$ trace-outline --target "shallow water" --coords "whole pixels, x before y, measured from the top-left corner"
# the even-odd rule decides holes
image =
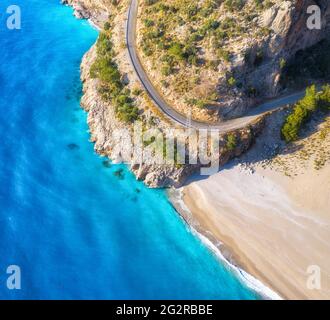
[[[19,0],[15,2],[22,9],[22,30],[12,32],[6,28],[6,9],[12,2],[5,0],[0,3],[0,133],[2,138],[0,151],[0,298],[50,299],[93,298],[112,299],[189,298],[210,299],[253,299],[257,296],[244,285],[216,259],[214,255],[191,233],[169,203],[164,192],[157,190],[149,190],[139,183],[125,167],[112,165],[94,153],[89,137],[85,113],[78,107],[82,89],[79,77],[79,66],[82,56],[95,41],[97,34],[86,21],[79,21],[73,18],[71,9],[60,5],[58,0]],[[20,266],[22,275],[21,290],[8,290],[6,286],[6,267],[13,264]],[[119,167],[123,169],[122,177],[115,174]]]

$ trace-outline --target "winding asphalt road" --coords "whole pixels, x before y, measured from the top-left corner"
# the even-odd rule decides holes
[[[174,110],[164,99],[151,82],[142,65],[137,52],[136,43],[136,32],[138,9],[138,0],[132,0],[129,9],[126,27],[126,42],[131,62],[140,81],[147,93],[158,108],[168,117],[173,121],[178,124],[185,127],[189,126],[196,129],[216,129],[223,133],[242,128],[250,123],[258,117],[263,114],[281,107],[285,105],[294,103],[301,99],[304,95],[305,91],[298,92],[288,96],[278,98],[255,107],[247,114],[239,118],[225,121],[214,124],[210,124],[196,121],[194,120],[188,121],[188,118]]]

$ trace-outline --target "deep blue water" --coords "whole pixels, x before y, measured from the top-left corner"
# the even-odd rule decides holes
[[[6,29],[6,8],[11,4],[11,0],[2,0],[0,6],[0,167],[0,298],[55,299],[90,298],[115,299],[185,298],[216,299],[228,298],[241,299],[254,299],[256,295],[238,281],[201,243],[189,230],[170,205],[164,192],[147,189],[123,166],[125,176],[121,179],[113,175],[119,166],[104,167],[104,159],[95,154],[89,139],[86,115],[79,107],[81,88],[79,77],[79,65],[83,55],[97,38],[97,32],[85,21],[79,21],[73,18],[71,9],[60,5],[58,0],[16,0],[22,11],[22,28],[19,32]],[[8,290],[6,286],[6,267],[12,264],[20,266],[22,274],[22,290]]]

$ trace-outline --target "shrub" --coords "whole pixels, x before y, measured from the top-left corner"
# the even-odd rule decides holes
[[[229,135],[228,133],[226,145],[227,150],[231,151],[235,150],[235,149],[237,146],[237,138],[235,134],[231,133]]]
[[[283,126],[281,130],[282,137],[287,143],[295,141],[299,138],[299,134],[304,125],[310,118],[312,114],[321,109],[330,110],[330,86],[328,85],[324,86],[321,92],[318,93],[315,84],[306,89],[306,96],[302,99],[294,106],[292,111],[286,119]]]
[[[279,64],[281,69],[284,69],[286,66],[286,60],[283,58],[281,58]]]
[[[227,81],[227,82],[230,87],[234,87],[236,84],[236,80],[232,75]]]
[[[319,96],[319,104],[320,108],[324,111],[330,111],[330,86],[328,83],[327,85],[323,86],[322,91]]]
[[[240,10],[244,7],[245,3],[245,0],[226,0],[225,2],[225,6],[228,10],[232,11],[236,11]]]
[[[181,61],[185,58],[184,57],[183,47],[180,43],[174,42],[170,47],[168,51],[168,53],[176,59],[176,60]]]
[[[90,70],[90,76],[93,78],[97,78],[101,81],[101,85],[99,91],[103,98],[110,101],[114,105],[116,114],[119,119],[125,122],[133,122],[138,119],[139,114],[138,109],[130,97],[130,92],[125,86],[121,79],[121,75],[119,71],[118,67],[113,58],[114,54],[110,34],[102,32],[99,37],[96,46],[97,56]]]

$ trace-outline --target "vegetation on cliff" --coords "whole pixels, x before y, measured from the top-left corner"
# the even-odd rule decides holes
[[[104,99],[108,101],[111,101],[115,108],[116,114],[120,120],[129,123],[133,122],[139,118],[138,108],[136,107],[132,98],[130,90],[126,87],[114,58],[115,53],[113,49],[113,44],[111,40],[111,34],[108,30],[100,33],[96,46],[97,50],[97,57],[91,68],[90,73],[91,77],[99,79],[101,83],[99,91]]]
[[[281,131],[283,139],[288,142],[296,141],[299,137],[299,135],[305,124],[311,119],[312,115],[319,111],[327,112],[330,111],[330,85],[325,85],[320,92],[318,92],[315,85],[310,86],[312,87],[307,88],[305,97],[298,102],[293,108],[292,111],[286,119]]]

